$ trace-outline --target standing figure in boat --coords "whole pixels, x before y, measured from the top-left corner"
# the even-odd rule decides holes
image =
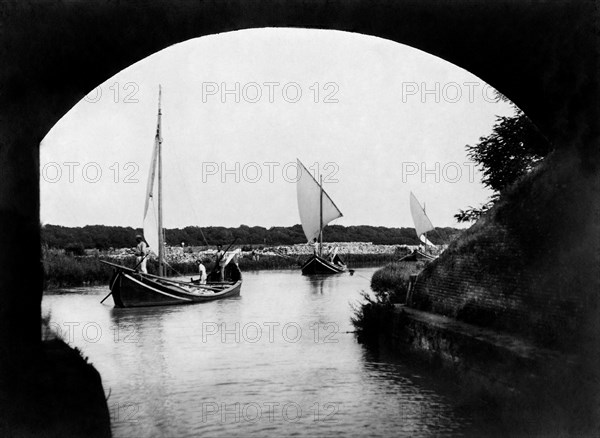
[[[166,274],[166,262],[165,239],[163,223],[162,168],[162,151],[163,147],[161,129],[162,112],[161,107],[161,90],[159,85],[158,111],[157,124],[148,177],[143,221],[144,237],[138,235],[136,251],[141,271],[102,260],[101,262],[109,265],[115,269],[109,283],[110,293],[101,302],[112,296],[116,307],[135,307],[191,304],[239,296],[242,282],[241,272],[236,264],[232,264],[226,275],[227,280],[217,281],[210,276],[202,283],[202,274],[198,280],[183,281],[168,278]],[[145,262],[150,248],[157,255],[158,267],[158,275],[147,274]]]
[[[202,260],[200,260],[199,265],[199,270],[200,278],[199,280],[200,284],[206,284],[207,279],[207,275],[206,268],[204,265]]]
[[[146,267],[147,262],[148,248],[142,236],[138,234],[136,238],[137,243],[135,251],[136,259],[136,265],[140,271],[144,273],[148,273],[147,270],[147,265]]]
[[[208,275],[208,282],[215,282],[217,283],[237,281],[241,278],[241,272],[237,262],[237,258],[241,252],[239,248],[232,250],[228,249],[224,251],[221,245],[217,245],[217,253],[215,254],[214,267]]]
[[[220,243],[217,246],[217,251],[215,257],[215,268],[217,271],[219,275],[219,279],[220,281],[224,281],[224,270],[225,266],[224,261],[224,256],[225,254]]]
[[[329,253],[329,257],[328,257],[330,262],[338,266],[345,266],[345,265],[338,254],[338,248],[337,246],[332,249],[330,249]]]

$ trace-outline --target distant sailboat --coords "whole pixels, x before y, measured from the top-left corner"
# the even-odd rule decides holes
[[[207,284],[201,284],[197,281],[177,281],[165,277],[165,253],[164,234],[162,214],[162,162],[161,151],[162,147],[161,124],[162,115],[161,108],[161,90],[159,86],[158,121],[148,180],[144,212],[144,237],[150,248],[158,257],[158,276],[139,272],[134,269],[103,261],[114,268],[114,273],[109,284],[111,292],[105,299],[112,295],[116,307],[129,307],[152,306],[179,304],[190,304],[220,299],[239,295],[242,283],[241,274],[237,265],[233,263],[229,264],[235,252],[224,254],[219,264],[226,274],[224,281],[220,281],[220,275],[214,271],[209,275]]]
[[[426,212],[412,192],[410,192],[410,208],[413,221],[417,235],[420,241],[426,245],[430,245],[434,246],[435,245],[426,238],[426,233],[435,229],[432,223],[426,214]]]
[[[303,274],[330,274],[344,272],[347,268],[335,250],[323,258],[323,229],[328,223],[337,218],[342,217],[342,213],[322,187],[322,176],[318,183],[307,168],[297,159],[298,173],[297,192],[298,207],[303,230],[308,242],[318,242],[318,250],[303,264],[301,269]]]
[[[435,248],[437,247],[427,238],[427,232],[435,230],[435,228],[426,214],[425,210],[411,191],[410,194],[410,209],[417,236],[424,245],[426,250],[428,247]],[[403,259],[407,259],[416,257],[427,259],[433,259],[437,257],[417,250],[414,254],[410,254]]]

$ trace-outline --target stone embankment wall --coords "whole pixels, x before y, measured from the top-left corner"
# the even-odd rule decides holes
[[[600,233],[600,179],[596,173],[576,171],[581,166],[574,157],[550,156],[542,168],[529,175],[503,195],[503,200],[484,218],[469,229],[436,260],[428,265],[417,279],[409,304],[413,308],[436,313],[481,326],[502,330],[524,336],[541,344],[566,350],[578,350],[593,355],[598,354],[598,291],[600,287],[600,262],[599,255]]]
[[[460,392],[474,398],[493,400],[494,408],[503,422],[515,424],[523,436],[592,436],[600,427],[598,396],[600,390],[600,178],[597,172],[586,171],[574,155],[547,157],[544,164],[502,194],[502,200],[487,215],[466,231],[436,260],[428,263],[413,283],[406,305],[397,307],[383,324],[387,328],[381,332],[399,351],[412,351],[429,359],[437,373],[447,372],[448,380],[456,382]]]
[[[407,350],[427,362],[438,377],[451,383],[463,403],[476,409],[490,403],[496,423],[510,425],[506,435],[523,436],[596,436],[600,421],[597,409],[598,384],[597,373],[580,356],[538,346],[526,339],[510,334],[469,324],[432,313],[420,311],[397,304],[389,323],[392,345],[406,354]]]

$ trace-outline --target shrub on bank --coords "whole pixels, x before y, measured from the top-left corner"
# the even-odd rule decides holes
[[[393,304],[382,294],[376,294],[374,298],[366,292],[362,293],[363,302],[357,305],[352,305],[353,314],[351,321],[354,327],[359,342],[373,343],[381,336],[385,336],[392,333],[391,329],[392,317],[394,310]]]
[[[371,288],[374,292],[373,296],[365,292],[362,293],[363,302],[353,307],[353,314],[351,321],[356,330],[358,341],[371,343],[376,341],[382,336],[389,336],[392,332],[392,325],[394,310],[394,304],[404,302],[406,298],[410,275],[419,273],[425,265],[421,262],[393,262],[388,264],[374,273],[371,280]]]
[[[406,296],[408,289],[410,275],[416,274],[420,272],[424,266],[422,262],[392,262],[374,273],[371,280],[371,288],[377,295],[386,296],[391,303],[401,303],[405,302]]]

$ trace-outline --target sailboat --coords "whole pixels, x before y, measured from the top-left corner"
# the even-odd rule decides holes
[[[148,243],[150,250],[158,256],[158,275],[147,274],[127,267],[104,261],[103,262],[115,268],[109,284],[110,292],[105,299],[112,295],[116,307],[133,307],[199,303],[240,295],[242,279],[240,270],[236,263],[230,263],[235,252],[224,254],[216,265],[225,271],[222,280],[220,274],[214,271],[209,274],[207,284],[201,284],[198,280],[178,281],[165,277],[165,244],[163,224],[162,193],[162,146],[161,123],[162,119],[161,102],[161,89],[159,85],[157,129],[153,148],[144,209],[144,238]]]
[[[323,228],[331,221],[342,216],[341,212],[323,188],[322,179],[318,182],[301,162],[297,160],[298,175],[297,184],[297,200],[302,227],[308,243],[314,242],[318,247],[315,252],[301,267],[302,274],[308,275],[315,274],[332,274],[344,272],[347,268],[337,253],[336,248],[324,257],[323,252]]]
[[[417,236],[424,245],[426,250],[428,247],[437,248],[427,237],[427,232],[435,230],[435,229],[431,221],[426,214],[425,210],[412,192],[410,192],[410,209]],[[422,251],[417,250],[401,259],[401,260],[418,259],[433,260],[437,257]]]

